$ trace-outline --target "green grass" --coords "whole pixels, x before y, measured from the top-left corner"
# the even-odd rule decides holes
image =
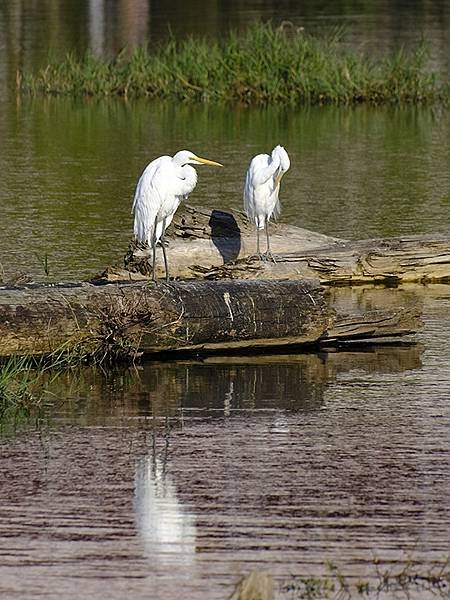
[[[64,371],[86,365],[94,365],[109,367],[118,364],[133,364],[140,359],[142,354],[139,350],[139,341],[142,327],[152,326],[153,318],[146,307],[141,305],[141,294],[131,298],[106,304],[98,313],[98,327],[93,326],[86,335],[75,336],[62,345],[43,355],[13,356],[0,362],[0,433],[10,429],[15,430],[15,425],[27,421],[46,407],[51,399],[48,389],[54,379]],[[138,323],[139,333],[133,330]]]
[[[446,598],[450,597],[449,585],[450,581],[450,573],[449,568],[450,556],[426,568],[418,562],[412,560],[387,568],[382,568],[378,560],[374,558],[372,574],[369,570],[368,579],[359,579],[344,576],[335,564],[327,563],[324,576],[317,576],[293,577],[281,586],[282,596],[294,600],[328,600],[367,598],[365,599],[392,598],[429,597]]]
[[[45,410],[53,403],[54,398],[50,391],[51,384],[61,373],[78,368],[84,365],[94,365],[111,367],[121,363],[131,364],[139,360],[141,355],[125,332],[128,322],[124,323],[125,315],[118,317],[115,309],[103,313],[105,320],[100,331],[92,335],[89,339],[63,346],[46,355],[38,356],[12,356],[0,363],[0,435],[14,433],[45,414]]]
[[[12,356],[4,363],[0,365],[0,411],[9,406],[28,406],[33,400],[33,395],[31,389],[32,382],[34,383],[38,376],[32,374],[32,367],[30,361],[23,357],[17,358]]]
[[[157,98],[188,102],[226,102],[263,105],[269,103],[291,105],[315,104],[388,103],[417,103],[449,100],[449,86],[427,69],[427,54],[424,44],[409,52],[403,50],[378,59],[346,49],[340,32],[322,37],[316,37],[292,28],[278,28],[270,24],[256,24],[241,35],[232,32],[223,40],[215,41],[194,37],[181,41],[171,39],[155,50],[137,49],[130,55],[124,51],[111,60],[103,60],[88,53],[79,58],[72,54],[68,55],[61,61],[54,60],[35,74],[25,73],[18,76],[18,86],[24,91],[35,93],[104,97],[113,96]]]
[[[15,430],[35,416],[39,415],[40,410],[46,405],[46,396],[42,377],[44,370],[29,358],[23,357],[12,357],[0,364],[0,432],[3,433]]]
[[[0,363],[0,433],[7,431],[15,431],[20,425],[30,421],[34,416],[38,417],[52,400],[49,390],[52,381],[62,372],[85,365],[112,366],[118,364],[132,364],[140,359],[139,338],[132,330],[137,323],[140,327],[152,324],[153,318],[146,307],[142,307],[139,295],[133,298],[107,305],[98,313],[98,327],[93,327],[87,335],[76,336],[65,344],[44,355],[31,356],[13,356]]]

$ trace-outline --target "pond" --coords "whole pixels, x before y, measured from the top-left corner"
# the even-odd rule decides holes
[[[17,432],[4,431],[0,443],[0,596],[14,598],[166,598],[226,598],[241,575],[257,567],[275,575],[279,590],[296,576],[327,574],[329,560],[350,580],[376,578],[375,559],[394,571],[413,560],[415,572],[428,573],[447,559],[450,540],[449,487],[450,289],[447,285],[413,289],[423,300],[425,328],[410,343],[332,353],[193,358],[189,360],[150,362],[125,370],[84,369],[59,375],[50,385],[49,407],[37,423],[21,423]],[[268,2],[189,3],[105,1],[0,1],[0,112],[0,199],[1,203],[0,276],[22,273],[39,281],[88,278],[122,259],[132,232],[131,202],[138,177],[150,159],[185,147],[226,165],[222,171],[199,169],[199,184],[189,201],[213,208],[241,208],[244,173],[251,157],[282,142],[290,153],[292,168],[283,180],[281,221],[348,239],[449,231],[450,177],[450,118],[448,110],[434,107],[258,109],[132,102],[17,97],[14,90],[15,68],[38,66],[52,52],[87,48],[106,55],[124,46],[164,38],[169,23],[175,36],[195,31],[218,36],[230,26],[242,28],[256,17],[286,20],[314,30],[346,25],[348,44],[375,50],[418,42],[423,34],[430,43],[430,60],[442,71],[448,69],[449,2],[316,3]],[[410,597],[427,598],[426,590],[413,588]],[[297,597],[286,589],[279,597]]]

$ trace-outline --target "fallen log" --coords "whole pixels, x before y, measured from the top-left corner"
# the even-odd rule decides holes
[[[330,237],[289,225],[271,224],[271,246],[278,262],[262,262],[253,257],[256,246],[256,237],[254,227],[248,223],[244,215],[236,211],[227,212],[186,206],[175,218],[170,241],[169,250],[171,275],[178,279],[258,279],[262,280],[316,278],[323,284],[357,285],[370,283],[383,284],[450,282],[450,234],[442,234],[419,236],[407,236],[399,238],[352,241]],[[125,258],[124,267],[111,267],[100,276],[101,280],[111,281],[147,279],[151,277],[149,249],[131,246]],[[164,275],[159,261],[157,277]]]
[[[415,298],[398,292],[391,306],[377,306],[371,301],[365,305],[360,298],[350,296],[343,302],[324,292],[315,280],[296,281],[200,281],[164,283],[80,284],[32,284],[12,287],[0,286],[0,356],[46,354],[62,350],[94,356],[133,356],[139,353],[159,353],[167,351],[203,351],[310,344],[331,344],[362,339],[370,340],[413,333],[420,327],[420,305]]]
[[[335,243],[327,248],[278,254],[276,265],[272,262],[257,262],[252,258],[208,269],[196,267],[197,271],[205,278],[210,279],[238,277],[242,279],[295,279],[303,277],[317,277],[322,284],[358,285],[371,283],[376,284],[395,285],[407,283],[450,283],[450,237],[434,235],[432,236],[413,236],[396,239],[378,239]]]

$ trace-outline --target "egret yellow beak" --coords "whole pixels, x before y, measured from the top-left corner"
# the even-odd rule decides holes
[[[281,180],[284,174],[284,172],[280,172],[276,177],[275,181],[276,185],[276,187],[280,185]]]
[[[214,166],[222,167],[224,166],[220,163],[196,156],[195,155],[191,157],[192,159],[197,161],[203,164]]]

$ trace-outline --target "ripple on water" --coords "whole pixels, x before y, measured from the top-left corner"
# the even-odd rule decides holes
[[[449,469],[450,380],[448,348],[450,298],[429,296],[425,303],[425,326],[417,345],[318,355],[252,356],[148,364],[131,371],[116,374],[83,369],[70,383],[66,375],[52,384],[55,397],[60,399],[43,428],[1,440],[0,591],[4,598],[79,598],[80,589],[87,598],[174,598],[182,588],[185,598],[224,599],[239,576],[255,568],[270,571],[281,584],[301,575],[317,576],[329,573],[328,560],[352,580],[376,576],[375,557],[385,568],[398,569],[412,559],[420,572],[447,558],[450,538]],[[423,589],[415,597],[427,598]]]

